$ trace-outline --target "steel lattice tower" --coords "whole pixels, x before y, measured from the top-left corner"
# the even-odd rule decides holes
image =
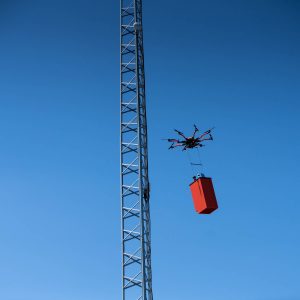
[[[145,92],[144,58],[143,41],[142,10],[142,0],[121,0],[121,29],[121,71],[121,150],[121,203],[122,233],[122,284],[123,300],[153,300],[152,287],[151,254],[150,222],[149,199],[148,160],[146,107]]]

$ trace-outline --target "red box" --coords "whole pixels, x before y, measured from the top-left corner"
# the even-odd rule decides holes
[[[200,177],[190,184],[190,187],[194,204],[195,210],[200,214],[209,214],[218,208],[218,206],[212,182],[212,179],[207,177]]]

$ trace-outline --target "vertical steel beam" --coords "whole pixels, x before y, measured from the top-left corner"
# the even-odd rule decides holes
[[[121,0],[120,32],[121,40],[120,54],[121,66],[121,129],[120,155],[121,159],[121,199],[122,263],[122,300],[153,300],[152,287],[151,254],[150,211],[149,202],[150,188],[148,176],[148,158],[147,129],[144,62],[143,34],[142,13],[142,0]]]

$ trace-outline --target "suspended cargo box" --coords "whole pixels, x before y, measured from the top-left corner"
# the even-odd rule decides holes
[[[199,177],[198,179],[194,178],[194,182],[190,184],[190,187],[194,204],[195,210],[200,214],[209,214],[218,208],[217,200],[216,199],[212,182],[211,178],[205,177]]]

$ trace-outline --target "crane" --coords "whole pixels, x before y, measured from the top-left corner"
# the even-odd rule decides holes
[[[142,0],[121,0],[120,13],[120,77],[121,81],[120,90],[120,138],[120,156],[121,212],[122,263],[122,300],[153,300],[152,285],[151,252],[150,211],[150,188],[148,174],[147,118],[146,113],[145,83],[143,37],[142,10]]]

